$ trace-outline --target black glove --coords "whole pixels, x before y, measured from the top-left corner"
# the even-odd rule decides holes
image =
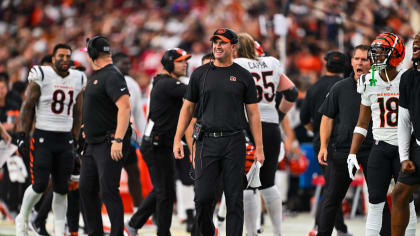
[[[18,132],[17,134],[16,145],[17,143],[19,153],[20,153],[23,157],[26,156],[29,150],[28,149],[28,142],[26,136],[24,132]]]

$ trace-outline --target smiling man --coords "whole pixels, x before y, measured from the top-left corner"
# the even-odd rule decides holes
[[[52,66],[34,66],[28,76],[29,85],[26,91],[26,97],[21,109],[19,127],[18,144],[20,155],[27,155],[30,147],[30,172],[32,183],[25,192],[20,212],[16,219],[16,232],[17,236],[27,235],[28,217],[32,208],[38,201],[48,185],[50,173],[52,177],[53,189],[53,200],[52,207],[54,215],[54,225],[55,235],[64,236],[64,232],[67,207],[67,194],[70,175],[73,169],[73,147],[74,139],[78,137],[81,124],[82,90],[87,80],[85,74],[77,70],[69,69],[71,65],[71,47],[65,44],[57,44],[54,48],[52,59]],[[28,142],[34,120],[35,118],[35,129],[30,144]]]
[[[195,195],[196,213],[195,228],[199,230],[202,235],[211,236],[217,234],[212,220],[214,209],[215,197],[218,180],[222,176],[226,199],[227,211],[227,217],[226,234],[232,236],[241,236],[243,229],[243,198],[245,154],[245,138],[242,131],[248,126],[245,116],[244,105],[248,116],[250,129],[255,141],[256,148],[255,159],[263,164],[264,158],[262,139],[262,131],[255,83],[251,74],[241,66],[233,62],[232,54],[238,44],[238,37],[233,30],[226,28],[219,28],[214,33],[211,39],[215,60],[198,68],[193,72],[186,92],[184,101],[179,118],[177,130],[174,141],[173,151],[176,158],[180,159],[184,157],[183,147],[181,143],[181,139],[191,119],[196,104],[200,103],[196,124],[194,130],[194,136],[197,143],[195,157]]]

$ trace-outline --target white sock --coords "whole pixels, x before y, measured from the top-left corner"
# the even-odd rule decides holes
[[[275,176],[275,185],[276,185],[278,190],[279,190],[282,201],[285,202],[287,201],[287,196],[289,183],[288,178],[289,177],[287,172],[285,171],[283,171],[277,170]]]
[[[417,218],[415,208],[414,201],[411,201],[409,204],[410,213],[409,222],[407,227],[405,233],[406,236],[415,236],[416,234],[416,230]]]
[[[217,224],[215,224],[219,231],[218,230],[220,236],[221,235],[221,231],[223,227],[224,222],[226,217],[227,211],[227,209],[225,195],[223,192],[219,206],[219,208],[217,212],[216,223]],[[223,218],[223,221],[220,220],[219,217]]]
[[[189,186],[185,185],[182,184],[181,187],[182,191],[181,200],[183,203],[182,205],[185,207],[184,212],[188,209],[195,209],[194,198],[194,186],[192,185]]]
[[[268,211],[273,227],[273,231],[274,235],[279,235],[281,234],[282,214],[282,200],[279,192],[276,186],[272,186],[272,187],[266,189],[260,190],[264,200],[266,208]]]
[[[53,195],[52,205],[52,209],[54,217],[54,225],[55,235],[60,236],[64,236],[65,230],[66,215],[67,209],[67,194],[61,194],[54,192]]]
[[[257,219],[260,214],[258,211],[257,201],[261,201],[258,197],[254,190],[244,190],[244,220],[245,226],[247,233],[248,236],[255,236],[257,233]]]
[[[29,185],[25,191],[21,207],[20,214],[23,218],[25,222],[27,222],[31,211],[35,204],[38,202],[42,195],[42,193],[37,193],[33,190],[32,185],[30,187]]]
[[[176,205],[177,209],[177,216],[180,221],[186,220],[187,216],[186,215],[185,207],[183,204],[182,198],[184,197],[183,189],[182,188],[182,184],[180,180],[177,180],[176,183],[176,197],[177,201]]]
[[[386,202],[380,202],[382,203],[375,204],[369,203],[368,208],[368,214],[366,224],[366,236],[378,236],[380,232],[382,224],[382,218],[383,210],[385,203]]]
[[[219,207],[219,209],[217,215],[220,217],[226,218],[227,210],[225,195],[224,193],[223,193]]]
[[[261,217],[262,211],[261,207],[262,209],[261,195],[260,191],[256,191],[256,196],[257,200],[256,205],[257,206],[256,211],[258,214],[256,220],[256,226],[257,230],[260,229],[261,229]]]
[[[180,180],[177,180],[176,185],[177,203],[177,207],[178,217],[180,220],[184,220],[187,218],[186,211],[188,209],[195,209],[194,198],[194,186],[192,185],[188,186],[183,184]]]

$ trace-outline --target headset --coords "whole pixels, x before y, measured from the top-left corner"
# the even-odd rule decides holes
[[[237,44],[238,42],[238,38],[236,34],[233,34],[234,37],[233,38],[231,41],[231,44]]]
[[[166,70],[170,73],[173,72],[174,68],[174,58],[173,51],[174,50],[170,49],[166,51],[162,57],[161,62],[165,70]]]
[[[86,39],[87,43],[87,49],[89,57],[93,58],[91,59],[93,60],[97,59],[99,57],[99,53],[97,49],[94,46],[95,41],[98,39],[102,38],[108,41],[108,39],[102,36],[96,36],[91,39],[88,38]]]

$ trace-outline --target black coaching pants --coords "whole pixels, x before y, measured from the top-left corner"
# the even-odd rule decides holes
[[[136,213],[132,217],[129,222],[130,227],[141,228],[152,214],[155,215],[157,222],[157,235],[162,236],[167,236],[171,235],[170,232],[173,208],[175,197],[175,179],[174,175],[175,169],[175,160],[173,154],[172,147],[168,145],[161,145],[155,146],[150,142],[143,141],[142,143],[141,150],[143,157],[148,166],[151,179],[153,185],[153,189],[141,203]]]
[[[121,172],[123,164],[123,160],[115,161],[111,159],[110,152],[111,144],[107,142],[95,144],[88,144],[85,154],[82,159],[79,188],[80,192],[82,205],[86,218],[87,232],[89,236],[103,236],[103,228],[101,212],[101,202],[105,204],[111,224],[111,236],[122,236],[124,228],[124,214],[122,201],[120,195],[119,189]],[[123,145],[123,152],[125,158],[129,144],[125,141]]]
[[[319,221],[318,236],[331,235],[334,227],[334,223],[339,213],[342,218],[341,204],[352,181],[349,176],[348,172],[347,161],[348,153],[335,151],[329,155],[328,162],[328,170],[326,173],[329,180],[329,185],[323,196],[322,209]],[[384,208],[383,217],[383,226],[380,235],[391,235],[390,229],[391,219],[388,204],[386,204]],[[357,159],[363,170],[366,180],[368,179],[368,168],[369,150],[368,150],[357,153]]]
[[[323,203],[326,198],[326,193],[331,181],[330,180],[330,176],[331,168],[329,168],[329,164],[326,166],[319,164],[321,170],[325,180],[325,183],[322,189],[322,196],[320,202],[319,202],[316,210],[315,221],[315,225],[319,227],[321,219],[321,215],[323,210]],[[340,203],[337,210],[337,214],[332,222],[335,228],[340,231],[343,232],[347,232],[347,227],[344,221],[344,218],[342,213],[342,206]],[[330,160],[332,158],[333,148],[329,146],[328,149],[328,155],[327,160]],[[316,145],[314,145],[314,149],[316,157],[317,157],[320,149],[320,147]]]
[[[245,176],[244,172],[245,158],[245,139],[243,133],[240,132],[231,136],[214,138],[212,137],[204,137],[197,144],[195,163],[195,183],[194,187],[195,193],[195,197],[196,215],[194,228],[199,231],[204,236],[214,236],[215,232],[215,228],[213,222],[213,212],[218,188],[217,184],[221,176],[223,182],[227,208],[226,235],[233,236],[241,236],[243,231],[244,216],[243,207],[243,198],[244,180]]]

